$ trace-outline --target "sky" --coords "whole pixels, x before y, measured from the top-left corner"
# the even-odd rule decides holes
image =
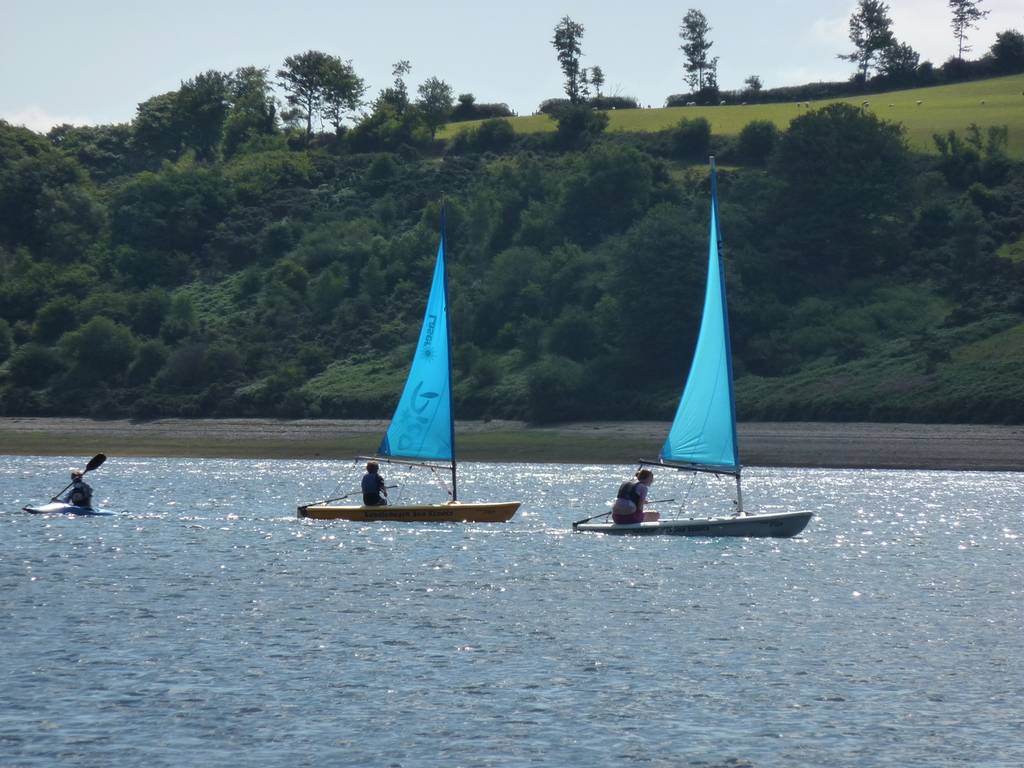
[[[719,57],[719,86],[738,90],[755,73],[767,88],[848,78],[853,67],[835,56],[849,51],[848,22],[857,0],[724,0],[676,3],[659,0],[553,3],[549,0],[513,0],[499,4],[480,0],[329,0],[181,0],[157,2],[150,0],[0,0],[0,119],[44,132],[55,124],[105,124],[131,121],[138,104],[155,95],[179,88],[182,81],[208,70],[230,71],[243,66],[268,67],[272,75],[289,55],[316,49],[350,61],[367,84],[370,99],[392,82],[391,66],[400,59],[410,60],[409,90],[433,76],[448,82],[456,94],[471,92],[478,102],[505,102],[519,114],[532,114],[544,99],[563,96],[562,78],[551,42],[554,27],[565,14],[584,26],[582,66],[600,65],[605,75],[604,93],[634,97],[643,105],[662,106],[667,95],[686,92],[678,34],[682,17],[690,7],[701,9],[711,24],[712,55]],[[947,0],[888,0],[895,35],[937,66],[956,52]],[[990,14],[971,35],[972,59],[988,51],[997,33],[1011,28],[1024,32],[1024,0],[982,0]]]

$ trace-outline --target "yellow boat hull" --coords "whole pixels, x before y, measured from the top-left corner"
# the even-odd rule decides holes
[[[347,506],[323,504],[306,505],[298,507],[298,517],[322,520],[347,520],[361,522],[391,521],[396,522],[505,522],[511,519],[522,502],[467,503],[459,502],[450,502],[442,504],[369,506]]]

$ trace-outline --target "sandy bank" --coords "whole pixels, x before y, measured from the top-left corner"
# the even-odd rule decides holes
[[[110,455],[299,458],[346,458],[374,451],[387,425],[381,420],[166,419],[147,422],[41,418],[0,418],[0,454],[87,455],[102,451]],[[833,423],[746,423],[739,426],[741,456],[745,465],[764,466],[950,469],[1024,471],[1024,426]],[[669,425],[661,422],[587,422],[538,427],[507,421],[458,422],[457,436],[460,460],[628,463],[639,458],[655,458]]]

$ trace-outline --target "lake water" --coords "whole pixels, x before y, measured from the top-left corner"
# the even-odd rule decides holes
[[[570,521],[601,511],[632,467],[467,463],[460,473],[460,495],[473,500],[522,499],[523,506],[512,523],[496,525],[363,524],[296,520],[294,506],[354,489],[360,473],[351,462],[113,459],[88,477],[103,505],[122,514],[108,518],[40,517],[17,512],[23,504],[48,500],[80,458],[0,457],[0,765],[293,766],[1021,766],[1024,760],[1024,475],[1009,473],[748,469],[743,486],[749,508],[812,509],[817,515],[798,539],[764,540],[608,537],[570,532]],[[702,510],[731,487],[660,471],[651,496],[687,498]],[[384,469],[402,501],[441,499],[422,470]]]

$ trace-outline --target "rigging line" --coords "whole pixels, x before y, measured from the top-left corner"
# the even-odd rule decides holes
[[[332,497],[337,497],[342,488],[342,486],[347,484],[348,480],[339,479],[338,483],[334,490],[330,495]],[[353,460],[353,465],[354,467],[358,465],[357,461]]]
[[[438,483],[444,490],[449,498],[453,496],[452,491],[448,487],[442,478],[438,475],[436,467],[430,466],[431,473],[434,475],[435,479]]]

